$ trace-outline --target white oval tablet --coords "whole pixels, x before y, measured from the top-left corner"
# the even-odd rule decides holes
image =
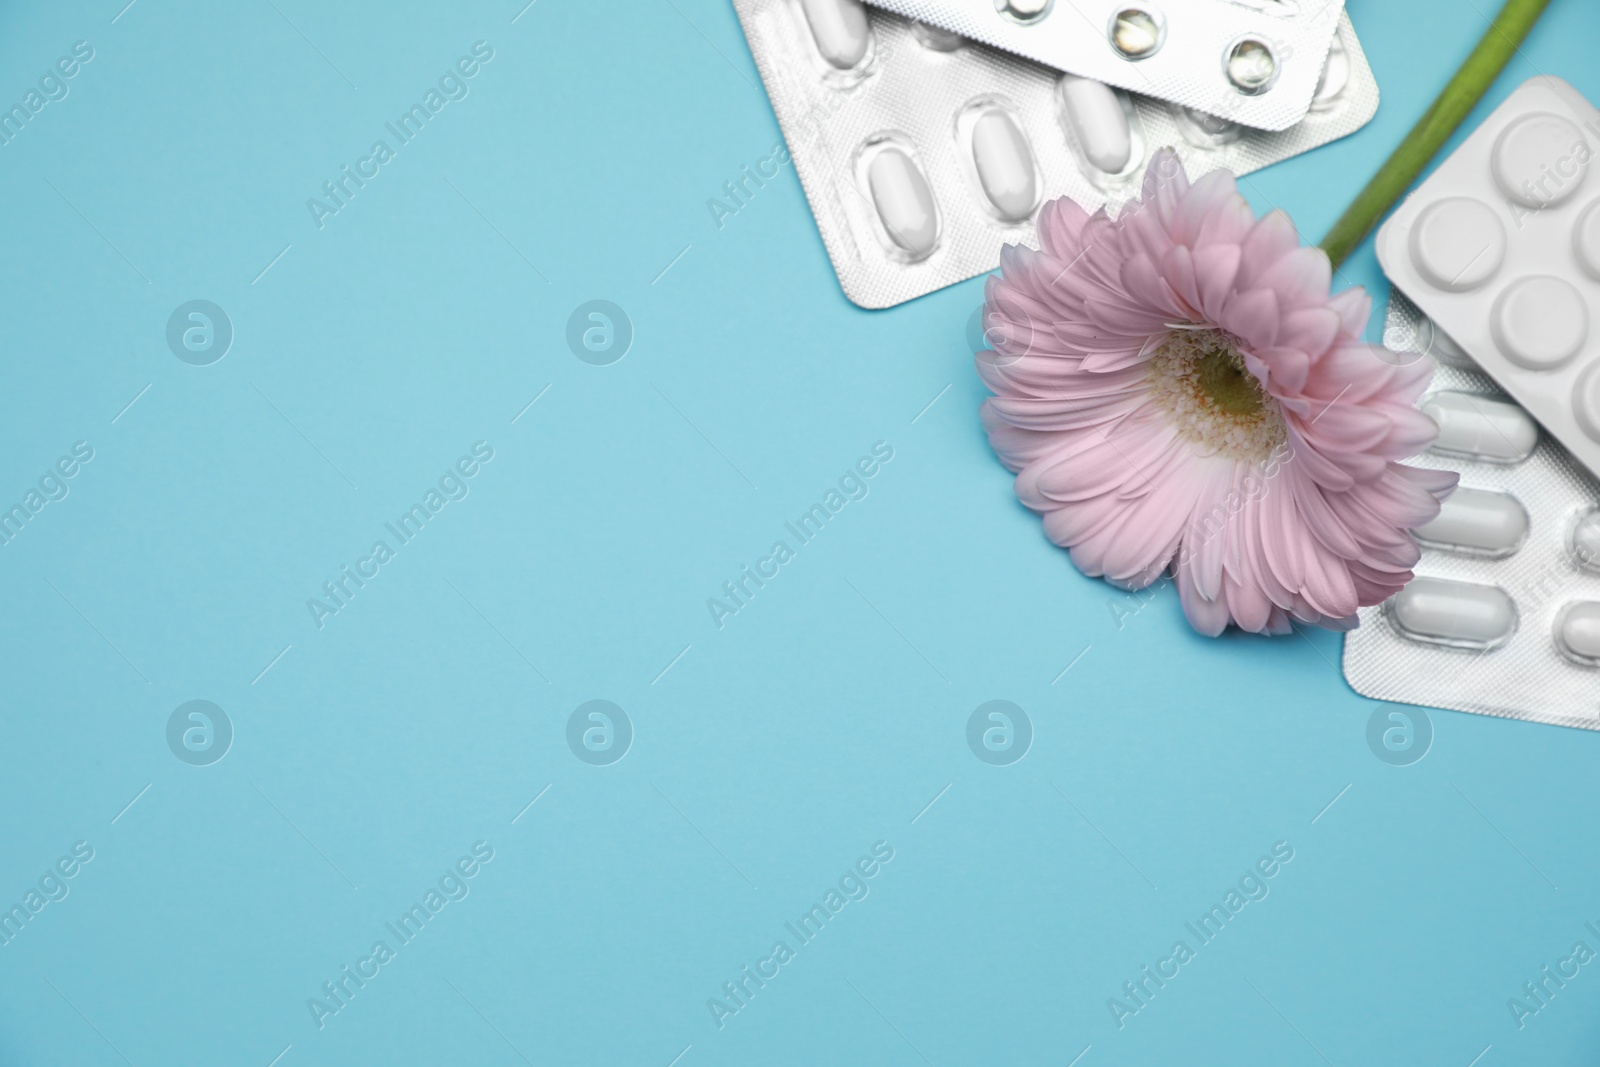
[[[895,244],[918,258],[932,251],[937,238],[938,220],[932,192],[918,164],[902,149],[888,144],[875,153],[868,167],[867,176],[872,198],[884,227]]]
[[[991,107],[982,114],[972,126],[971,147],[974,162],[984,193],[999,214],[1009,220],[1021,220],[1031,215],[1039,199],[1037,175],[1031,148],[1025,136],[1009,112],[1000,107]]]
[[[1481,201],[1466,197],[1450,197],[1430,205],[1416,219],[1409,240],[1410,256],[1424,278],[1436,287],[1449,291],[1469,291],[1482,285],[1498,271],[1505,255],[1506,241],[1504,229],[1496,212]]]
[[[1587,304],[1580,293],[1569,283],[1556,277],[1536,275],[1522,278],[1507,287],[1495,301],[1491,315],[1491,332],[1502,353],[1515,364],[1530,370],[1551,370],[1562,366],[1578,352],[1587,338],[1589,324]]]
[[[1497,558],[1513,554],[1525,540],[1529,527],[1529,514],[1516,498],[1504,492],[1457,487],[1443,502],[1436,518],[1412,531],[1418,540],[1431,545],[1472,554]]]
[[[1586,176],[1588,152],[1583,132],[1567,118],[1552,113],[1534,113],[1514,120],[1498,135],[1491,152],[1491,169],[1496,183],[1507,197],[1527,207],[1540,208],[1560,203],[1577,191]]]
[[[1525,411],[1514,404],[1480,395],[1447,391],[1432,394],[1424,398],[1418,407],[1439,426],[1439,433],[1432,446],[1437,451],[1466,455],[1496,463],[1517,463],[1527,458],[1537,444],[1538,426]]]
[[[1417,328],[1418,345],[1421,351],[1432,356],[1438,361],[1445,364],[1466,369],[1479,370],[1478,364],[1460,346],[1456,341],[1430,319],[1424,318]]]
[[[860,0],[800,0],[802,9],[819,52],[830,65],[841,70],[853,69],[865,56],[870,37],[866,14]]]
[[[1106,174],[1118,174],[1127,167],[1131,154],[1131,131],[1121,101],[1113,89],[1103,83],[1065,73],[1059,80],[1058,91],[1065,114],[1090,164]]]
[[[1570,659],[1588,666],[1600,665],[1600,603],[1592,601],[1579,601],[1567,605],[1560,611],[1554,623],[1553,634],[1558,649]]]
[[[1590,277],[1600,280],[1600,200],[1596,200],[1585,208],[1575,224],[1573,236],[1574,254],[1580,265]]]
[[[1600,510],[1591,510],[1579,518],[1573,527],[1569,539],[1568,548],[1573,560],[1579,567],[1593,571],[1600,570]]]
[[[1498,587],[1444,579],[1417,577],[1386,603],[1389,618],[1400,632],[1414,640],[1465,648],[1482,649],[1493,648],[1509,640],[1516,627],[1517,615],[1514,603],[1506,592]]]

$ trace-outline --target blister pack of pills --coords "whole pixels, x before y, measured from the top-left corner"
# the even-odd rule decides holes
[[[1285,130],[1307,114],[1344,6],[1343,0],[1180,0],[1164,3],[1116,0],[868,0],[877,6],[1064,71],[1220,116],[1258,129]]]
[[[1592,472],[1600,473],[1600,179],[1589,179],[1590,161],[1600,143],[1600,113],[1565,81],[1541,75],[1522,84],[1404,202],[1378,232],[1377,253],[1386,273],[1427,315],[1472,354],[1487,373]]]
[[[1434,358],[1439,367],[1429,392],[1418,403],[1440,426],[1439,437],[1421,463],[1460,472],[1460,485],[1444,501],[1438,518],[1413,532],[1424,549],[1412,582],[1384,604],[1360,611],[1360,626],[1346,636],[1342,669],[1354,690],[1368,697],[1589,729],[1600,729],[1600,484],[1497,386],[1459,345],[1396,289],[1391,296],[1383,343],[1400,358]]]
[[[1066,194],[1091,211],[1105,203],[1114,209],[1139,194],[1146,162],[1163,145],[1176,149],[1191,179],[1218,167],[1245,174],[1343,136],[1366,124],[1377,107],[1377,86],[1347,19],[1341,23],[1312,112],[1290,130],[1269,133],[1056,71],[853,0],[733,0],[823,240],[846,296],[864,308],[888,307],[994,269],[1006,244],[1037,245],[1035,220],[1042,203]]]

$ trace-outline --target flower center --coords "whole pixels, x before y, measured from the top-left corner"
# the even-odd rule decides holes
[[[1181,435],[1210,451],[1249,461],[1265,460],[1287,437],[1277,401],[1266,393],[1245,365],[1237,340],[1224,331],[1202,328],[1172,329],[1151,352],[1149,380],[1153,402],[1165,411]]]

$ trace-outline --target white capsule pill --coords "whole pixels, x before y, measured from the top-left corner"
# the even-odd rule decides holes
[[[1538,426],[1525,411],[1514,404],[1480,395],[1447,391],[1432,394],[1424,399],[1418,407],[1440,427],[1433,446],[1436,451],[1466,455],[1496,463],[1516,463],[1528,458],[1538,441]]]
[[[1568,545],[1573,561],[1579,566],[1587,570],[1595,571],[1600,570],[1600,510],[1591,510],[1580,517],[1573,526]]]
[[[1517,613],[1511,597],[1499,587],[1444,579],[1420,577],[1414,579],[1386,604],[1388,615],[1398,630],[1414,640],[1463,648],[1486,649],[1495,647],[1509,640],[1516,627]]]
[[[1020,220],[1030,216],[1038,201],[1038,181],[1032,153],[1027,139],[1009,112],[1000,107],[991,107],[982,114],[972,126],[971,149],[976,170],[985,194],[999,214],[1009,220]]]
[[[1503,226],[1495,210],[1479,200],[1460,196],[1445,198],[1430,205],[1417,216],[1409,238],[1409,255],[1424,278],[1437,288],[1458,292],[1472,290],[1482,285],[1497,272],[1505,256],[1506,238]]]
[[[1600,603],[1592,601],[1580,601],[1566,605],[1558,614],[1553,627],[1553,636],[1558,649],[1570,659],[1588,666],[1600,666]]]
[[[937,239],[937,213],[931,189],[916,162],[902,148],[887,144],[874,154],[867,169],[867,178],[873,201],[885,230],[896,245],[920,259],[932,250]]]
[[[841,70],[849,70],[859,64],[866,53],[870,37],[866,14],[860,0],[800,0],[801,6],[819,52],[830,65]]]
[[[1507,493],[1458,487],[1443,502],[1438,517],[1412,531],[1418,540],[1431,545],[1478,555],[1501,557],[1514,553],[1525,539],[1529,528],[1529,515],[1518,500]]]
[[[913,21],[911,25],[913,34],[922,46],[940,52],[952,52],[964,44],[964,38],[957,34],[919,21]]]
[[[1498,348],[1512,362],[1528,370],[1545,371],[1557,369],[1576,355],[1589,335],[1588,304],[1574,286],[1560,278],[1544,275],[1519,278],[1506,288],[1495,301],[1491,314],[1491,332]]]
[[[1115,91],[1103,83],[1065,73],[1059,80],[1058,91],[1065,115],[1090,164],[1106,174],[1118,174],[1127,166],[1131,155],[1131,132],[1126,113]]]

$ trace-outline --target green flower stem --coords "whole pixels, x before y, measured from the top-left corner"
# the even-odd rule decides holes
[[[1544,10],[1550,0],[1507,0],[1468,58],[1381,167],[1319,243],[1337,268],[1414,182],[1426,166],[1492,84]]]

